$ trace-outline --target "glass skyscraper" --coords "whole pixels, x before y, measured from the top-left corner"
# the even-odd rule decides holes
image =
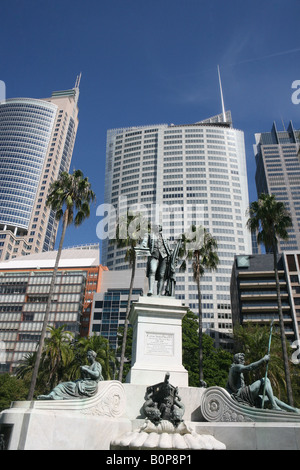
[[[197,123],[181,125],[164,124],[108,130],[107,136],[106,176],[105,183],[105,203],[114,207],[116,212],[116,219],[130,207],[143,213],[154,223],[162,223],[164,234],[173,244],[180,235],[190,229],[192,225],[205,227],[218,241],[219,268],[215,273],[207,272],[201,282],[203,320],[205,331],[214,338],[217,345],[222,344],[227,345],[232,331],[230,299],[230,278],[234,255],[251,253],[251,236],[246,227],[246,211],[249,204],[244,139],[243,131],[234,129],[231,122],[231,114],[228,112]],[[198,297],[196,284],[193,279],[192,269],[190,265],[185,273],[178,273],[176,280],[176,297],[183,300],[196,314],[198,310]],[[102,264],[113,270],[120,270],[129,268],[124,259],[125,251],[110,243],[108,238],[102,241]],[[142,267],[146,264],[142,259],[138,259],[137,267]],[[114,230],[113,222],[108,229]]]
[[[50,184],[57,179],[61,171],[68,171],[70,165],[78,124],[78,112],[79,78],[72,90],[54,92],[51,97],[43,100],[37,99],[21,98],[9,99],[0,103],[0,260],[6,260],[22,255],[53,249],[57,230],[57,224],[52,211],[45,207],[46,200]]]
[[[284,202],[292,217],[293,226],[288,230],[289,234],[289,240],[285,241],[279,240],[278,251],[296,250],[300,250],[300,162],[299,158],[300,136],[300,131],[294,129],[291,121],[286,131],[278,131],[274,122],[271,132],[255,134],[256,144],[254,148],[256,163],[256,183],[258,195],[261,193],[274,194],[277,200]]]

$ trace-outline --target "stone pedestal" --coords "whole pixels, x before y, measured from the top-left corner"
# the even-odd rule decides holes
[[[170,372],[170,382],[175,386],[188,387],[188,373],[182,364],[182,319],[188,310],[188,306],[182,305],[182,301],[171,297],[162,297],[152,296],[150,297],[140,297],[138,301],[132,305],[129,321],[133,328],[133,339],[132,362],[131,370],[127,377],[126,383],[139,384],[149,386],[163,381],[166,373]]]

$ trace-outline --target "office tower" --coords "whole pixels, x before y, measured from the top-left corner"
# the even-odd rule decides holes
[[[277,200],[284,202],[292,217],[293,226],[288,230],[289,234],[289,241],[279,240],[279,251],[300,249],[300,162],[298,153],[300,141],[300,131],[294,129],[291,121],[286,131],[278,131],[275,122],[272,127],[271,132],[254,134],[256,142],[254,149],[256,164],[256,183],[258,195],[262,193],[274,194]]]
[[[205,331],[215,338],[215,344],[228,344],[228,338],[232,332],[232,325],[230,309],[230,277],[234,255],[251,252],[251,236],[246,227],[246,211],[249,205],[244,140],[243,132],[232,127],[230,111],[203,121],[185,125],[163,124],[109,130],[107,134],[107,146],[105,192],[105,203],[115,208],[117,221],[119,215],[125,214],[127,208],[135,208],[142,213],[153,223],[161,223],[166,237],[173,242],[193,225],[205,227],[218,241],[220,263],[217,272],[207,272],[201,281],[203,321]],[[196,314],[198,310],[197,288],[190,265],[188,271],[177,274],[176,297],[182,299]],[[124,251],[109,243],[110,231],[114,231],[113,217],[108,229],[107,238],[102,241],[102,264],[113,270],[127,269],[128,265],[124,261]],[[144,267],[143,260],[138,259],[137,267]]]
[[[61,172],[69,170],[78,124],[78,102],[80,77],[78,77],[74,88],[70,90],[53,92],[51,98],[42,99],[22,98],[9,99],[0,103],[0,256],[0,260],[7,260],[20,255],[25,255],[53,249],[58,225],[53,212],[45,206],[50,184],[57,179]]]
[[[35,351],[40,337],[44,315],[46,308],[49,289],[57,252],[52,251],[16,258],[0,263],[0,372],[12,372],[24,356]],[[57,328],[64,325],[67,330],[73,332],[75,336],[88,336],[90,325],[93,297],[94,293],[100,290],[102,273],[108,269],[99,265],[99,246],[92,245],[63,250],[55,283],[55,289],[50,314],[49,325]]]
[[[273,319],[278,324],[278,308],[276,284],[273,263],[273,254],[259,254],[248,256],[236,256],[233,264],[231,284],[232,317],[234,326],[247,323],[262,325],[269,325]],[[285,333],[287,340],[291,343],[299,339],[300,323],[300,286],[299,282],[300,264],[300,257],[299,252],[285,252],[277,255],[277,263],[280,285],[280,291],[283,314],[284,326]]]

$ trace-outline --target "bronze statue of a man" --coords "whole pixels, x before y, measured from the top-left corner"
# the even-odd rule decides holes
[[[158,225],[157,229],[146,236],[143,241],[141,245],[144,248],[148,247],[150,252],[150,256],[148,257],[147,270],[147,276],[149,281],[149,285],[148,296],[152,296],[154,292],[154,283],[157,279],[157,295],[162,295],[163,291],[168,260],[171,254],[171,252],[168,241],[163,237],[162,232],[162,226]]]

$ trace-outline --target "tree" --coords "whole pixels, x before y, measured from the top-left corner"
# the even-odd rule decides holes
[[[203,372],[207,386],[216,386],[225,387],[227,382],[229,369],[232,362],[232,354],[220,348],[216,349],[213,345],[214,341],[209,335],[203,334],[202,342],[203,348]],[[184,317],[182,323],[182,334],[183,364],[188,371],[189,379],[189,386],[193,386],[197,387],[199,384],[199,358],[198,317],[192,311],[188,311]]]
[[[28,397],[28,400],[32,400],[36,383],[45,337],[49,319],[52,298],[54,291],[55,282],[62,250],[64,240],[67,227],[73,223],[77,228],[90,214],[90,203],[95,200],[95,195],[91,189],[91,185],[87,178],[83,174],[81,170],[75,170],[71,176],[66,172],[62,172],[59,178],[52,183],[46,203],[55,213],[56,219],[63,221],[63,226],[55,263],[52,275],[51,280],[47,304],[39,343],[36,357],[36,361],[32,376],[31,384]]]
[[[43,371],[47,373],[46,384],[51,390],[63,378],[64,372],[74,357],[70,346],[70,342],[73,338],[73,334],[65,329],[66,325],[63,325],[57,328],[48,325],[48,330],[50,333],[50,337],[45,339],[42,359],[45,366]]]
[[[187,252],[187,258],[192,260],[193,277],[197,285],[198,297],[198,315],[199,337],[199,378],[200,386],[204,385],[203,374],[203,327],[202,317],[201,296],[201,278],[205,273],[206,270],[212,271],[217,269],[219,261],[217,253],[217,242],[209,232],[201,227],[196,228],[194,225],[192,228],[192,234],[196,235],[196,241],[192,236],[191,240],[184,235],[183,238],[184,245],[183,250]],[[185,269],[185,260],[181,265],[181,269]]]
[[[132,214],[128,212],[126,216],[121,217],[116,229],[116,240],[113,241],[117,243],[117,248],[127,248],[125,256],[125,260],[131,269],[131,275],[128,299],[126,311],[120,360],[119,375],[119,381],[122,381],[123,371],[124,366],[127,335],[131,302],[136,268],[136,253],[135,249],[137,246],[140,239],[144,236],[148,229],[148,222],[139,214]]]
[[[20,379],[15,376],[10,375],[8,372],[4,374],[0,374],[0,412],[10,407],[12,401],[21,401],[25,400],[28,392],[28,387],[26,384],[25,380]]]
[[[293,399],[288,357],[286,345],[280,289],[277,261],[278,247],[278,239],[288,240],[288,233],[287,229],[292,226],[292,220],[289,213],[286,209],[284,203],[277,201],[274,195],[271,195],[262,193],[257,201],[252,202],[249,209],[249,218],[247,222],[247,226],[252,233],[257,233],[257,242],[265,245],[266,250],[273,253],[274,274],[275,274],[278,308],[279,322],[281,335],[282,353],[283,357],[286,381],[288,401],[291,406],[293,406]]]

